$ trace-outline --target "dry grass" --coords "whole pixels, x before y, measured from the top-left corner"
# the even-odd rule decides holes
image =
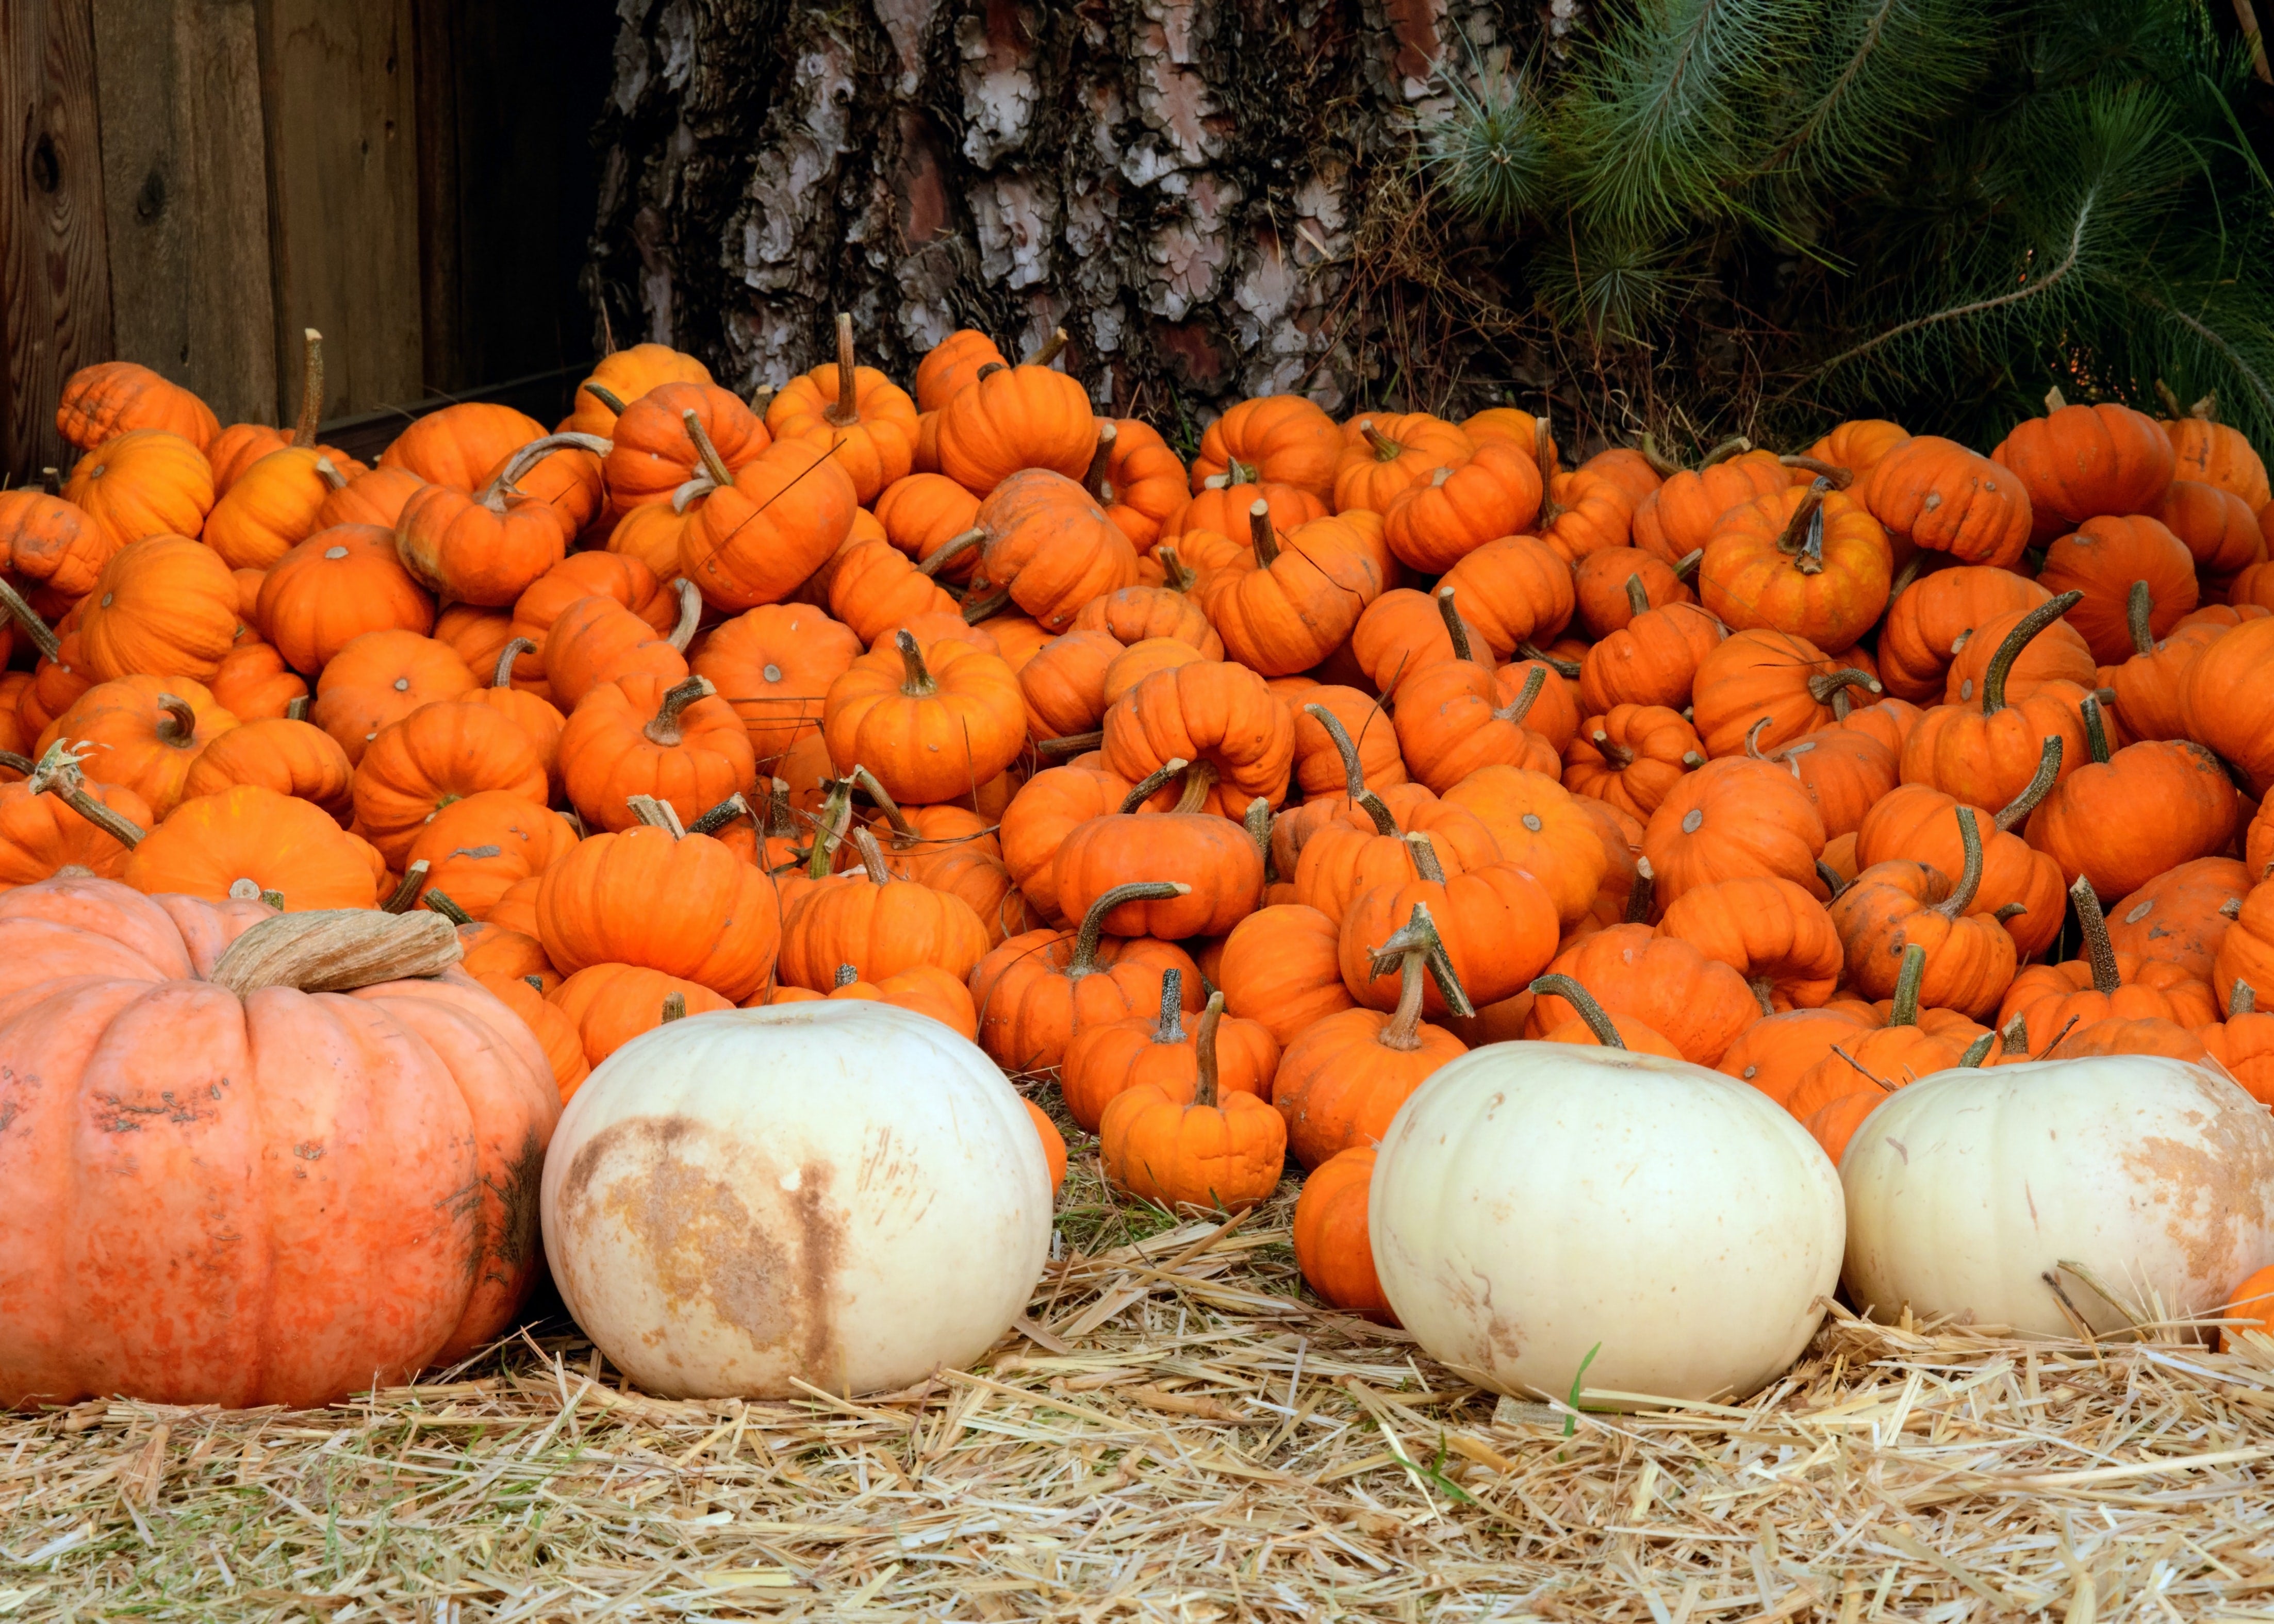
[[[2182,1344],[2029,1344],[1952,1327],[1886,1328],[1836,1317],[1789,1378],[1748,1404],[1624,1416],[1495,1400],[1434,1366],[1403,1336],[1328,1313],[1299,1294],[1288,1242],[1289,1195],[1229,1229],[1113,1206],[1079,1148],[1054,1262],[1023,1325],[977,1368],[883,1400],[666,1402],[633,1394],[565,1320],[538,1325],[446,1378],[312,1412],[213,1412],[117,1402],[0,1422],[0,1616],[451,1620],[618,1617],[1155,1620],[1536,1618],[1690,1624],[1789,1619],[2146,1619],[2266,1616],[2274,1605],[2274,1342],[2222,1356]]]

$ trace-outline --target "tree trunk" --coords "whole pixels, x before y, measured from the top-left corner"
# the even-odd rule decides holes
[[[854,313],[863,357],[906,380],[922,351],[959,326],[978,327],[1021,352],[1062,325],[1072,337],[1066,362],[1103,408],[1190,429],[1241,395],[1300,390],[1331,409],[1412,399],[1419,373],[1446,376],[1442,324],[1401,320],[1396,278],[1462,282],[1465,298],[1483,297],[1411,229],[1422,213],[1413,124],[1446,94],[1440,72],[1522,56],[1514,6],[1470,0],[859,0],[834,9],[768,0],[620,0],[615,84],[601,124],[602,195],[589,282],[614,343],[653,338],[698,353],[728,387],[776,386],[827,357],[834,312]]]

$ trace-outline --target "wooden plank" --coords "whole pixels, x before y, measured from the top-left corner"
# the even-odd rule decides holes
[[[467,71],[460,47],[461,0],[414,0],[417,127],[424,380],[429,389],[458,392],[468,383],[463,332],[463,223],[461,212],[460,86]],[[480,65],[503,78],[516,78],[524,69],[486,63]]]
[[[61,382],[75,368],[111,355],[112,327],[96,107],[95,67],[87,0],[0,0],[0,145],[8,164],[0,179],[0,470],[20,480],[44,464],[69,465],[53,420]]]
[[[254,0],[92,0],[117,352],[200,393],[223,421],[288,421],[297,397],[279,401],[265,151]]]
[[[297,401],[300,330],[312,326],[326,334],[327,416],[366,411],[424,395],[411,0],[258,0],[261,94],[266,117],[280,400]]]

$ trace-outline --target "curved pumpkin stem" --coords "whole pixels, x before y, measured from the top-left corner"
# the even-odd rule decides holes
[[[1268,876],[1271,864],[1270,842],[1273,823],[1273,816],[1268,799],[1259,796],[1251,800],[1243,815],[1243,825],[1264,862]]]
[[[894,876],[891,874],[881,848],[871,832],[864,827],[856,827],[851,832],[851,838],[857,849],[869,881],[874,885],[881,887],[894,882]]]
[[[664,694],[657,716],[644,727],[644,736],[651,742],[666,748],[676,747],[683,741],[680,718],[686,708],[699,699],[709,697],[715,694],[715,688],[707,679],[695,675],[674,687]]]
[[[1151,1041],[1160,1045],[1178,1045],[1183,1043],[1186,1035],[1182,1024],[1182,971],[1171,966],[1163,972],[1157,1020]]]
[[[852,815],[849,778],[833,781],[825,797],[820,817],[817,820],[813,840],[805,861],[808,877],[818,881],[830,874],[837,848],[842,842]]]
[[[2015,799],[1994,816],[1993,823],[1999,831],[2008,831],[2032,812],[2059,780],[2065,748],[2061,736],[2050,734],[2044,739],[2038,766],[2032,778]]]
[[[1380,796],[1365,784],[1359,754],[1339,718],[1321,705],[1307,703],[1303,710],[1324,728],[1337,749],[1344,769],[1347,796],[1366,812],[1380,835],[1395,838],[1399,832],[1393,816]]]
[[[1443,884],[1446,876],[1434,848],[1434,840],[1426,831],[1412,831],[1401,837],[1407,845],[1418,876],[1426,883]]]
[[[1181,593],[1188,593],[1198,579],[1197,572],[1186,566],[1172,543],[1163,542],[1156,546],[1153,552],[1154,558],[1162,564],[1164,573],[1164,585],[1172,590]]]
[[[2111,754],[2099,700],[2095,695],[2087,695],[2079,706],[2087,738],[2089,752],[2094,764],[2105,764],[2109,762]]]
[[[1958,1063],[1960,1069],[1977,1069],[1984,1065],[1993,1046],[1999,1040],[1996,1033],[1984,1033],[1969,1045],[1962,1056]]]
[[[188,702],[170,693],[161,693],[155,701],[162,714],[154,729],[160,742],[177,748],[186,748],[194,743],[197,723],[195,712]]]
[[[960,613],[967,624],[976,625],[993,616],[1011,601],[1012,594],[1008,586],[989,589],[975,575],[961,605]]]
[[[538,646],[531,639],[524,637],[514,637],[504,646],[494,666],[492,687],[495,688],[508,688],[511,685],[512,670],[520,655],[525,653],[536,655]]]
[[[1562,658],[1540,648],[1529,640],[1518,642],[1516,652],[1522,659],[1536,663],[1553,671],[1566,680],[1576,680],[1581,674],[1582,668],[1579,662]]]
[[[1590,741],[1605,762],[1616,771],[1623,771],[1636,760],[1636,751],[1612,740],[1604,729],[1597,728],[1590,736]],[[1748,748],[1751,746],[1752,735],[1748,735]]]
[[[2013,666],[2028,643],[2082,599],[2082,592],[2072,590],[2059,595],[2026,613],[2007,634],[1992,657],[1984,673],[1982,694],[1982,711],[1984,716],[1992,716],[2006,706],[2006,688]]]
[[[1785,454],[1777,459],[1783,466],[1803,470],[1817,476],[1815,483],[1826,489],[1846,491],[1852,484],[1855,477],[1853,470],[1803,454]]]
[[[1507,709],[1495,710],[1491,713],[1495,720],[1521,724],[1544,688],[1547,673],[1543,665],[1534,665],[1529,669],[1525,684],[1516,700]]]
[[[53,630],[14,587],[4,581],[0,581],[0,609],[23,630],[42,657],[52,664],[60,660],[60,641]]]
[[[748,817],[756,822],[756,814],[743,795],[738,791],[686,825],[684,833],[712,835],[740,818]]]
[[[1046,366],[1068,346],[1070,340],[1067,331],[1062,327],[1058,327],[1035,350],[1020,360],[1020,365],[1026,366]]]
[[[627,403],[609,387],[588,379],[582,387],[584,392],[590,394],[614,416],[621,417],[627,408]]]
[[[1687,581],[1693,575],[1701,565],[1705,552],[1704,547],[1698,547],[1684,554],[1672,565],[1673,571],[1678,579]]]
[[[1703,471],[1733,457],[1751,451],[1754,447],[1750,439],[1743,435],[1735,435],[1712,448],[1701,459],[1698,470]]]
[[[431,912],[392,915],[367,908],[313,911],[280,915],[257,923],[232,943],[206,978],[243,996],[265,987],[289,986],[305,991],[348,991],[388,981],[439,975],[463,957],[455,926]]]
[[[1819,858],[1815,861],[1815,870],[1821,883],[1826,886],[1830,900],[1836,900],[1844,891],[1849,882],[1831,865]]]
[[[1560,974],[1542,974],[1530,984],[1529,990],[1537,996],[1559,996],[1570,1004],[1602,1048],[1621,1050],[1627,1049],[1609,1015],[1578,981]]]
[[[1103,729],[1095,729],[1081,733],[1036,741],[1033,748],[1038,755],[1048,756],[1069,756],[1098,748],[1102,745],[1103,735]]]
[[[697,412],[691,408],[681,413],[682,424],[696,451],[700,465],[716,487],[723,488],[734,484],[734,477],[707,432]]]
[[[1638,436],[1636,447],[1645,461],[1662,479],[1668,478],[1683,470],[1681,465],[1665,454],[1658,445],[1653,435],[1645,431]]]
[[[1638,616],[1648,612],[1652,606],[1647,591],[1638,574],[1630,574],[1623,583],[1630,616]]]
[[[31,758],[13,751],[0,750],[0,769],[4,769],[27,777],[35,770],[36,764]]]
[[[1962,803],[1954,808],[1963,854],[1962,871],[1952,893],[1933,910],[1954,921],[1965,914],[1976,898],[1984,870],[1984,850],[1976,808]]]
[[[1869,673],[1858,668],[1849,667],[1811,675],[1807,680],[1808,690],[1818,704],[1828,704],[1833,695],[1845,688],[1859,688],[1875,695],[1883,692],[1881,683]]]
[[[1076,932],[1074,946],[1065,974],[1069,980],[1080,979],[1098,971],[1096,958],[1106,914],[1127,901],[1160,900],[1189,894],[1190,885],[1175,882],[1133,882],[1109,888],[1089,906]]]
[[[1214,765],[1206,760],[1196,760],[1183,768],[1184,786],[1178,801],[1170,809],[1172,814],[1186,815],[1198,812],[1205,802],[1219,776]]]
[[[680,613],[675,625],[667,640],[674,650],[684,654],[700,624],[704,605],[699,590],[692,581],[681,575],[674,582],[674,590],[680,602]]]
[[[1197,1078],[1193,1107],[1199,1109],[1216,1109],[1219,1098],[1219,1077],[1216,1037],[1223,1017],[1224,1000],[1222,991],[1211,991],[1194,1036]]]
[[[408,866],[395,889],[380,906],[380,911],[391,914],[405,913],[416,901],[431,867],[428,860],[419,859]]]
[[[895,846],[903,846],[919,840],[921,837],[891,794],[864,765],[856,763],[847,775],[847,778],[869,795],[894,832]]]
[[[2047,414],[2066,409],[2067,404],[2064,393],[2057,384],[2049,388],[2043,400]]]
[[[315,447],[325,397],[325,377],[321,333],[310,327],[303,332],[303,394],[291,443],[295,447],[308,448]]]
[[[2127,620],[2128,632],[2135,652],[2142,656],[2153,655],[2157,647],[2150,623],[2153,604],[2151,590],[2145,579],[2133,583],[2127,597]]]
[[[1259,568],[1268,569],[1278,560],[1279,550],[1267,501],[1260,499],[1251,504],[1248,515],[1252,547]]]
[[[1460,617],[1455,600],[1456,589],[1449,585],[1441,585],[1434,596],[1438,611],[1448,633],[1456,658],[1474,663],[1473,647],[1467,628]]]
[[[87,792],[79,768],[80,758],[68,749],[64,741],[57,740],[41,758],[25,784],[29,793],[52,793],[81,818],[97,827],[131,850],[145,838],[147,831]]]
[[[1382,433],[1375,426],[1372,419],[1368,418],[1359,425],[1359,432],[1378,462],[1387,462],[1395,461],[1403,450],[1402,447]]]
[[[1920,989],[1923,983],[1927,955],[1924,945],[1913,944],[1905,948],[1901,967],[1892,999],[1888,1026],[1916,1026],[1920,1005]]]
[[[973,546],[984,543],[989,532],[983,527],[976,527],[960,533],[945,542],[930,555],[916,566],[916,572],[929,578],[935,577],[943,568]]]
[[[1115,500],[1110,477],[1111,461],[1118,440],[1118,426],[1110,419],[1100,423],[1097,432],[1097,442],[1090,462],[1081,483],[1100,507],[1111,507]]]
[[[2082,873],[2069,888],[2069,896],[2077,914],[2086,957],[2090,965],[2094,989],[2105,995],[2112,995],[2122,985],[2115,952],[2107,930],[2105,917],[2089,877]]]
[[[419,906],[443,918],[455,927],[471,925],[477,921],[447,894],[436,889],[429,888],[419,899]]]
[[[904,666],[904,680],[900,691],[907,697],[925,697],[937,692],[937,685],[930,673],[919,644],[912,634],[904,628],[895,633],[895,645],[902,658]]]
[[[1421,1046],[1418,1031],[1424,995],[1422,978],[1425,972],[1435,981],[1449,1009],[1456,1018],[1471,1018],[1475,1012],[1445,951],[1426,904],[1416,901],[1407,923],[1369,954],[1369,974],[1377,977],[1397,967],[1401,976],[1399,1004],[1375,1040],[1384,1047],[1410,1053]]]
[[[825,419],[835,427],[856,425],[860,420],[857,404],[857,368],[855,363],[853,322],[849,313],[840,312],[836,317],[837,378],[838,392],[835,402],[823,412]]]
[[[1635,877],[1630,883],[1623,921],[1628,923],[1647,923],[1654,906],[1655,876],[1653,868],[1646,858],[1639,858],[1637,862]]]
[[[508,460],[495,477],[477,494],[476,500],[496,514],[506,512],[505,497],[516,492],[517,482],[546,456],[565,447],[582,449],[604,457],[613,448],[611,440],[582,432],[566,432],[543,436],[519,447]]]
[[[1122,815],[1133,816],[1139,812],[1148,800],[1186,771],[1191,763],[1184,757],[1171,757],[1133,787],[1117,809]]]

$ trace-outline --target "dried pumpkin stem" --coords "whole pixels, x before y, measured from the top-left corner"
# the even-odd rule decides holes
[[[1976,808],[1961,803],[1955,809],[1963,856],[1962,873],[1952,893],[1934,909],[1947,920],[1955,921],[1964,915],[1976,899],[1984,870],[1984,849]]]
[[[817,821],[813,842],[806,858],[807,876],[817,881],[829,876],[835,854],[851,819],[850,779],[840,779],[832,783],[825,797],[820,818]]]
[[[2026,1056],[2029,1051],[2029,1040],[2025,1018],[2020,1013],[2016,1013],[1999,1034],[2000,1056]]]
[[[1198,573],[1185,565],[1173,544],[1163,542],[1154,548],[1153,556],[1162,566],[1164,573],[1164,585],[1172,590],[1181,593],[1188,592],[1198,581]]]
[[[2044,403],[2048,414],[2065,409],[2067,403],[2064,393],[2057,384],[2050,387],[2044,397]]]
[[[606,386],[588,380],[583,387],[585,392],[591,395],[612,414],[621,417],[627,408],[627,403],[611,389]]]
[[[734,477],[704,425],[698,412],[689,408],[681,413],[682,423],[702,467],[716,486],[725,487],[734,484]]]
[[[1630,617],[1638,616],[1648,612],[1651,607],[1648,593],[1638,574],[1630,574],[1623,585]]]
[[[1215,1109],[1219,1101],[1219,1075],[1216,1038],[1223,1017],[1224,1000],[1221,991],[1211,991],[1201,1015],[1195,1037],[1196,1081],[1193,1106],[1200,1109]]]
[[[1011,599],[1011,589],[1007,586],[987,590],[975,579],[960,610],[965,623],[975,625],[983,621],[1001,611]]]
[[[681,724],[681,712],[698,700],[715,695],[715,688],[707,679],[696,675],[673,687],[663,695],[657,715],[644,727],[644,736],[651,742],[667,748],[679,746],[683,737]]]
[[[1638,438],[1636,447],[1649,465],[1662,479],[1668,478],[1683,470],[1679,463],[1665,455],[1651,433],[1645,432]]]
[[[859,979],[858,969],[851,964],[847,963],[838,966],[833,977],[833,988],[842,989],[855,984]]]
[[[1672,569],[1677,579],[1687,581],[1700,568],[1706,549],[1700,547],[1693,549],[1675,561]]]
[[[1200,811],[1218,779],[1217,771],[1211,763],[1200,759],[1184,768],[1184,786],[1178,801],[1171,809],[1171,813],[1189,815]]]
[[[1020,365],[1027,366],[1046,366],[1067,347],[1070,342],[1069,335],[1063,327],[1058,327],[1035,349],[1020,360]]]
[[[1359,425],[1360,434],[1372,450],[1377,461],[1385,462],[1395,461],[1403,450],[1402,447],[1380,432],[1370,418]]]
[[[686,1018],[688,1012],[685,994],[675,990],[666,995],[662,1001],[659,1024],[668,1024]]]
[[[395,890],[380,906],[381,911],[390,914],[398,914],[407,912],[416,902],[431,867],[429,860],[418,859],[409,865]]]
[[[1268,870],[1270,861],[1270,842],[1273,817],[1269,800],[1259,795],[1252,800],[1243,814],[1242,823]]]
[[[1109,888],[1090,905],[1081,921],[1065,972],[1068,980],[1081,979],[1099,970],[1096,959],[1106,914],[1126,902],[1165,899],[1189,894],[1190,886],[1179,882],[1133,882]]]
[[[35,770],[36,763],[29,757],[14,751],[0,750],[0,768],[27,776]]]
[[[1817,703],[1827,705],[1833,694],[1847,688],[1860,688],[1875,695],[1883,692],[1881,683],[1869,673],[1857,668],[1849,667],[1813,675],[1807,679],[1806,687]]]
[[[161,742],[174,748],[187,748],[195,741],[197,718],[190,703],[177,695],[162,692],[155,701],[162,714],[154,727],[156,736]]]
[[[833,405],[825,410],[825,418],[836,427],[850,426],[860,422],[857,402],[857,377],[852,317],[847,312],[839,312],[836,317],[837,377],[837,397]]]
[[[1998,1038],[1995,1033],[1984,1033],[1968,1046],[1958,1063],[1961,1069],[1978,1069],[1984,1064]]]
[[[1700,471],[1713,467],[1722,462],[1751,451],[1753,447],[1751,440],[1744,435],[1731,436],[1707,452],[1701,460],[1699,465]]]
[[[627,807],[640,825],[665,830],[676,840],[683,837],[687,831],[675,808],[667,801],[644,793],[627,796]]]
[[[1446,876],[1434,848],[1434,840],[1426,831],[1413,831],[1402,837],[1408,847],[1417,874],[1421,880],[1428,883],[1443,884]]]
[[[2026,905],[2019,902],[2008,902],[1992,910],[1992,917],[2001,925],[2014,918],[2026,915],[2029,911]]]
[[[867,794],[882,813],[894,832],[896,845],[903,845],[918,839],[920,836],[895,800],[870,770],[857,763],[846,776]]]
[[[1999,831],[2008,831],[2029,815],[2059,780],[2065,747],[2061,736],[2047,735],[2043,741],[2039,763],[2033,778],[2014,801],[1994,816],[1993,823]]]
[[[1456,602],[1456,589],[1449,585],[1442,585],[1435,594],[1436,605],[1450,641],[1455,658],[1459,660],[1474,662],[1475,657],[1469,630],[1458,613]]]
[[[307,719],[312,699],[311,695],[304,693],[288,701],[285,710],[285,719],[304,721]]]
[[[60,641],[53,630],[13,586],[0,580],[0,607],[26,634],[42,657],[52,664],[60,661]]]
[[[50,792],[82,818],[132,850],[146,837],[146,831],[87,791],[76,756],[72,755],[60,740],[44,754],[26,780],[27,792],[34,795]]]
[[[2255,988],[2248,981],[2237,977],[2231,991],[2229,1004],[2229,1018],[2255,1013],[2256,1010]]]
[[[953,537],[916,566],[917,573],[929,578],[935,577],[948,565],[973,547],[986,541],[988,531],[983,527],[975,527]]]
[[[1376,1038],[1383,1046],[1410,1052],[1420,1047],[1418,1031],[1424,995],[1421,978],[1424,969],[1435,982],[1449,1012],[1457,1018],[1471,1018],[1475,1011],[1444,949],[1426,904],[1416,901],[1407,923],[1369,954],[1369,974],[1379,977],[1397,968],[1401,977],[1399,1003],[1393,1016]]]
[[[324,404],[325,381],[321,333],[311,327],[303,332],[303,390],[299,410],[291,443],[296,447],[306,448],[315,447]]]
[[[2061,594],[2028,612],[2009,631],[1992,657],[1984,674],[1982,691],[1982,710],[1984,716],[1992,716],[2006,706],[2006,687],[2014,665],[2029,643],[2083,598],[2082,591],[2072,590]]]
[[[765,838],[793,837],[795,831],[788,783],[780,778],[770,776],[765,816],[762,833]]]
[[[1570,977],[1558,974],[1541,974],[1528,988],[1535,996],[1558,996],[1570,1004],[1602,1048],[1623,1050],[1627,1049],[1610,1016],[1580,983]]]
[[[2183,408],[2175,393],[2165,380],[2159,377],[2153,380],[2153,390],[2169,418],[2177,419],[2184,416]]]
[[[63,483],[59,470],[53,466],[43,466],[40,471],[40,486],[43,492],[49,496],[61,496]]]
[[[506,496],[516,492],[517,482],[553,452],[564,448],[577,448],[604,458],[612,448],[612,442],[604,438],[579,432],[565,432],[546,435],[525,444],[514,452],[494,478],[478,495],[476,500],[494,512],[503,514]]]
[[[1638,753],[1624,745],[1611,740],[1606,730],[1598,727],[1591,735],[1591,742],[1608,764],[1622,772],[1635,761]]]
[[[446,893],[430,887],[418,900],[420,906],[445,920],[454,927],[471,925],[477,921]]]
[[[870,882],[874,885],[881,887],[892,883],[894,876],[890,873],[882,849],[870,831],[865,828],[855,828],[851,835]]]
[[[1185,757],[1172,757],[1133,786],[1118,808],[1121,815],[1135,815],[1150,798],[1186,771],[1190,763]]]
[[[1038,741],[1034,747],[1038,755],[1055,756],[1077,755],[1101,747],[1104,734],[1101,728],[1080,733]]]
[[[1828,863],[1819,858],[1815,861],[1815,870],[1820,881],[1826,885],[1831,899],[1836,900],[1845,889],[1849,882]]]
[[[2095,991],[2111,996],[2120,989],[2121,981],[2115,952],[2098,900],[2089,877],[2082,873],[2069,888],[2069,896],[2076,912]]]
[[[463,959],[463,949],[452,922],[434,914],[414,912],[394,915],[366,908],[285,914],[257,923],[233,942],[206,978],[243,996],[262,988],[285,986],[309,992],[347,991],[390,981],[437,975]]]
[[[1494,720],[1521,724],[1544,689],[1547,672],[1543,665],[1534,665],[1529,669],[1524,686],[1515,701],[1507,709],[1492,711]]]
[[[904,680],[900,691],[907,697],[925,697],[937,692],[937,683],[930,673],[918,642],[911,633],[904,628],[895,633],[895,645],[903,660]]]
[[[1250,505],[1248,517],[1252,548],[1259,568],[1268,569],[1278,560],[1279,551],[1267,502],[1260,499]]]
[[[1893,996],[1887,1026],[1916,1026],[1920,1005],[1920,990],[1923,984],[1927,956],[1924,945],[1911,944],[1905,948]]]
[[[1653,868],[1646,858],[1638,859],[1635,876],[1630,883],[1623,923],[1647,923],[1654,906],[1655,876]]]
[[[674,650],[683,654],[690,644],[700,624],[704,605],[699,590],[692,581],[681,575],[674,582],[673,588],[679,600],[680,611],[676,623],[667,640]]]
[[[1182,1024],[1182,971],[1175,966],[1163,971],[1157,1020],[1152,1041],[1159,1045],[1178,1045],[1183,1042],[1186,1035]]]
[[[1362,762],[1357,748],[1340,719],[1322,705],[1306,703],[1303,710],[1326,731],[1344,768],[1346,793],[1352,801],[1364,808],[1381,835],[1394,836],[1399,832],[1387,807],[1364,782]]]
[[[514,637],[503,647],[494,665],[492,687],[495,688],[508,688],[511,685],[513,667],[522,653],[537,654],[538,646],[531,640],[524,637]]]
[[[1826,489],[1846,491],[1852,484],[1855,477],[1852,469],[1834,464],[1803,454],[1786,454],[1777,459],[1784,466],[1803,470],[1817,476],[1817,482]]]
[[[1575,680],[1580,677],[1582,667],[1578,662],[1562,658],[1540,648],[1529,640],[1518,642],[1516,651],[1522,659],[1534,662],[1553,671],[1564,679]]]
[[[2151,627],[2153,603],[2151,590],[2147,581],[2140,580],[2132,583],[2127,597],[2127,620],[2128,632],[2135,652],[2142,657],[2156,653],[2156,643]]]
[[[1101,507],[1113,506],[1114,497],[1110,477],[1111,466],[1118,439],[1118,426],[1110,419],[1099,424],[1096,445],[1090,462],[1082,477],[1082,485]]]
[[[2110,759],[2109,742],[2103,718],[2101,703],[2096,695],[2088,695],[2082,701],[2079,707],[2092,763],[2106,764]]]
[[[712,835],[740,818],[749,817],[756,821],[755,813],[742,794],[738,791],[686,825],[685,833]]]

